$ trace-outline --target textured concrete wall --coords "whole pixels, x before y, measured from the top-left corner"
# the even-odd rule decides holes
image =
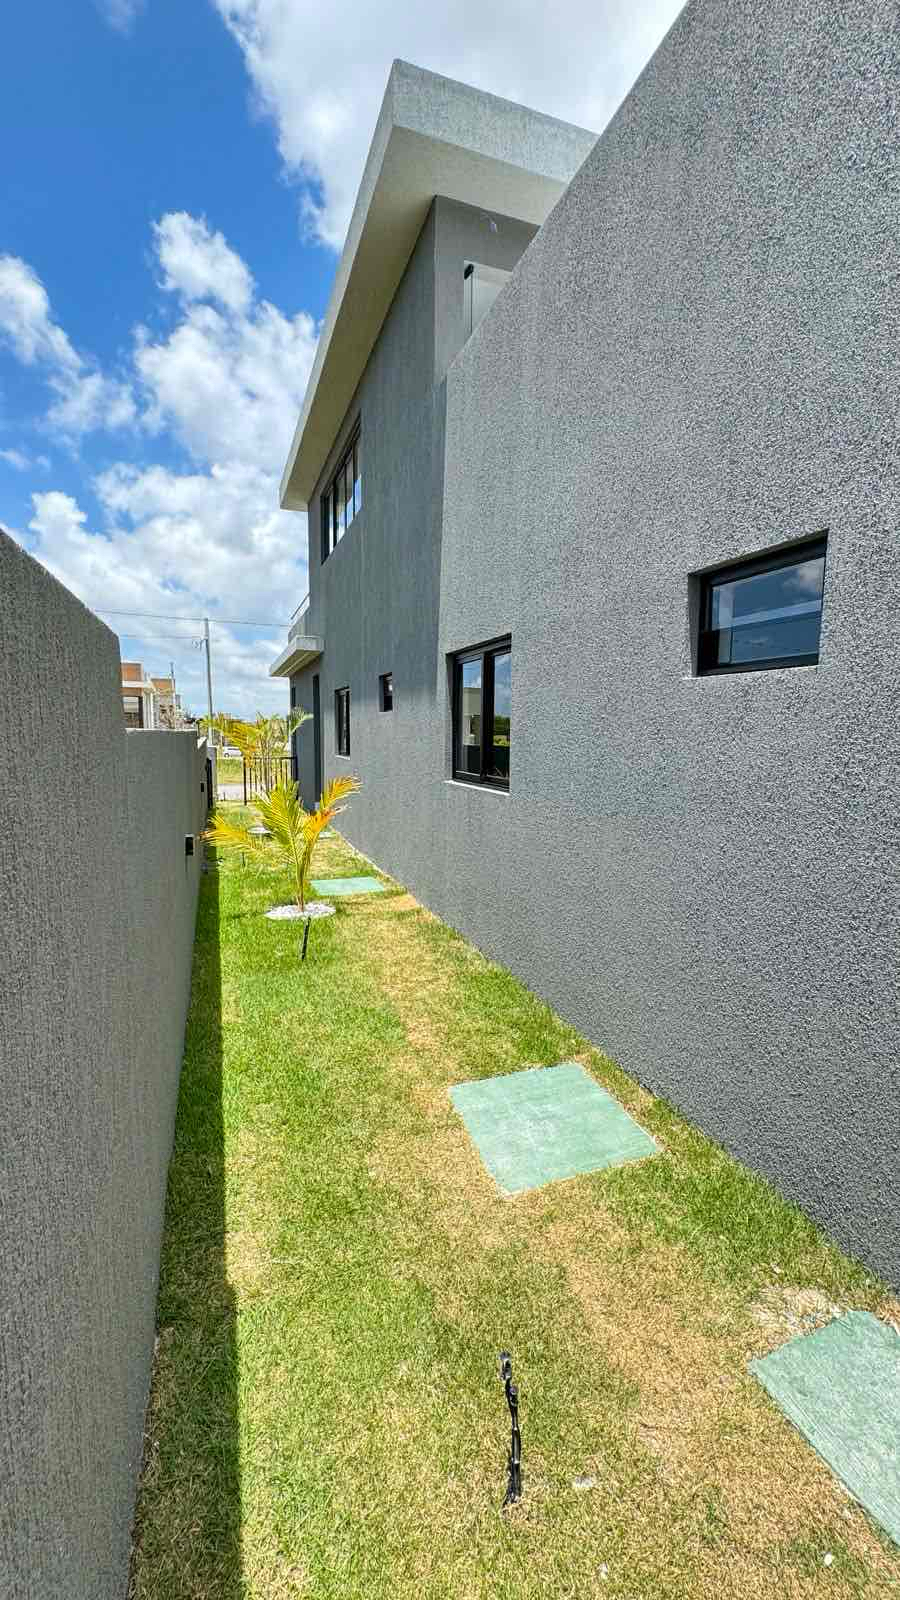
[[[11,541],[0,533],[0,901],[0,1081],[3,1085],[0,1154],[0,1592],[8,1600],[121,1600],[126,1587],[131,1524],[153,1343],[158,1261],[186,1009],[200,854],[187,861],[183,838],[203,828],[205,761],[192,734],[124,732],[117,643],[110,631]]]
[[[900,576],[897,379],[900,182],[895,91],[900,65],[896,7],[876,1],[835,8],[710,0],[690,5],[533,245],[505,296],[449,374],[440,650],[512,631],[515,690],[510,798],[446,789],[442,827],[454,870],[434,886],[439,909],[499,955],[646,1083],[664,1094],[894,1281],[900,1281],[898,1013],[898,631]],[[829,542],[820,666],[715,678],[691,676],[687,575],[828,528]],[[533,855],[536,818],[541,830],[536,886],[521,868]],[[473,871],[473,827],[483,831]]]
[[[414,351],[410,329],[398,340],[393,309],[373,358],[384,374],[369,427],[397,473],[397,515],[386,524],[373,580],[363,539],[348,537],[334,565],[322,623],[330,685],[350,672],[330,665],[346,649],[367,695],[378,671],[394,665],[398,710],[379,750],[368,733],[355,739],[352,763],[366,787],[345,820],[350,839],[566,1014],[600,1045],[797,1201],[847,1247],[900,1284],[900,1232],[897,1225],[900,1025],[897,1021],[900,540],[898,388],[900,178],[896,118],[900,44],[894,0],[785,7],[771,0],[693,0],[521,260],[509,286],[447,373],[439,632],[433,649],[428,618],[407,629],[434,592],[408,585],[407,553],[425,518],[405,516],[401,464],[420,460],[441,406],[392,407],[389,386]],[[828,528],[829,548],[819,667],[709,678],[691,675],[688,608],[689,573]],[[513,642],[513,733],[509,795],[449,783],[448,652],[509,632]],[[408,708],[400,667],[416,684]]]
[[[383,330],[310,502],[310,608],[307,632],[326,639],[324,657],[293,679],[297,704],[312,712],[313,674],[320,676],[324,778],[350,771],[365,773],[365,790],[352,804],[373,854],[389,852],[401,833],[412,860],[432,851],[432,819],[427,810],[409,806],[407,786],[425,771],[423,737],[427,726],[439,738],[439,684],[444,677],[437,644],[440,562],[440,500],[443,469],[443,391],[437,382],[464,340],[463,268],[470,257],[492,266],[512,267],[534,235],[534,227],[499,216],[490,222],[483,211],[438,199],[425,224]],[[332,476],[357,417],[362,427],[363,510],[325,564],[321,563],[319,497]],[[335,754],[334,691],[345,685],[351,691],[351,753],[349,761]],[[312,723],[305,725],[297,739],[301,793],[307,802],[314,798],[314,740]],[[394,681],[394,711],[380,712],[379,677],[390,670]]]

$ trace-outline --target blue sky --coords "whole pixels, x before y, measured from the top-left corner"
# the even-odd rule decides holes
[[[431,10],[412,0],[387,0],[376,9],[338,0],[327,9],[299,0],[33,0],[4,15],[4,87],[0,112],[0,522],[92,608],[282,623],[305,592],[306,519],[277,509],[277,485],[306,382],[343,235],[391,60],[398,55],[591,127],[603,126],[680,7],[677,0],[565,0],[553,23],[537,0],[500,0],[490,14],[470,0]],[[236,628],[230,621],[213,627],[217,707],[245,714],[282,706],[287,690],[265,674],[284,629]],[[160,673],[172,658],[192,709],[204,710],[196,624],[110,617],[125,655]]]

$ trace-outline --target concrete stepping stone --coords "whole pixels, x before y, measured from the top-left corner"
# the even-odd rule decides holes
[[[867,1312],[852,1311],[811,1333],[796,1337],[768,1356],[749,1362],[749,1368],[785,1414],[839,1478],[849,1492],[896,1543],[900,1546],[900,1333]]]
[[[489,1172],[506,1193],[513,1194],[562,1179],[639,1159],[657,1153],[658,1145],[604,1089],[578,1063],[568,1062],[547,1068],[529,1068],[505,1075],[452,1086],[450,1097]]]
[[[310,880],[312,888],[318,893],[326,897],[385,892],[385,885],[373,876],[358,876],[342,878]]]

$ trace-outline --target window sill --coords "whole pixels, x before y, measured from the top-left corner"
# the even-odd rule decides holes
[[[453,778],[444,779],[445,785],[464,791],[487,793],[507,798],[509,797],[510,790],[500,786],[477,782],[470,782]]]
[[[801,674],[811,673],[815,674],[818,670],[821,662],[799,664],[795,666],[767,666],[733,669],[721,671],[691,672],[682,674],[682,681],[704,683],[737,680],[776,678],[793,678]]]

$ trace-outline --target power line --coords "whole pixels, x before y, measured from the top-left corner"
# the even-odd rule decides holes
[[[126,635],[131,638],[140,639],[149,644],[155,644],[161,642],[176,642],[189,644],[193,646],[202,642],[202,638],[197,635],[190,635],[186,634],[180,635],[156,634],[141,634],[136,632]]]
[[[108,611],[105,605],[98,609],[98,616],[146,616],[158,622],[203,622],[208,621],[202,616],[172,616],[162,611]],[[250,622],[239,616],[216,616],[210,619],[211,628],[219,621],[223,627],[288,627],[287,622]]]

